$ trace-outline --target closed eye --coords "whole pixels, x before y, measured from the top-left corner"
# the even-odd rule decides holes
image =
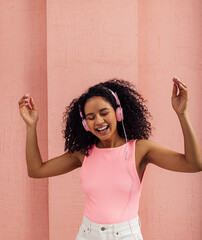
[[[93,120],[94,118],[95,117],[91,118],[87,118],[87,120]]]
[[[99,115],[104,116],[108,114],[108,113],[109,112],[105,113],[102,113]],[[91,118],[87,118],[87,120],[93,120],[95,118],[93,117]]]

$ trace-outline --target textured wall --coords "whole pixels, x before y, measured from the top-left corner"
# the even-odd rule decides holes
[[[115,77],[127,79],[135,83],[137,82],[137,1],[116,1],[112,0],[104,1],[89,1],[77,0],[75,1],[49,0],[47,6],[47,37],[48,43],[47,47],[48,57],[48,92],[49,106],[48,110],[49,142],[49,158],[62,154],[64,145],[61,132],[62,114],[66,105],[68,105],[73,98],[77,97],[91,85]],[[61,239],[75,239],[77,232],[82,220],[84,204],[84,195],[81,189],[79,178],[79,174],[80,168],[76,170],[60,177],[54,177],[49,179],[50,240]]]
[[[178,118],[171,105],[172,85],[172,77],[177,76],[186,83],[188,88],[190,97],[188,107],[191,122],[201,145],[202,145],[201,113],[202,99],[202,46],[201,42],[202,36],[202,2],[197,0],[191,1],[187,0],[183,1],[176,0],[174,1],[150,0],[148,1],[138,1],[138,87],[144,94],[148,100],[148,106],[153,116],[153,125],[156,129],[153,133],[153,140],[170,149],[184,153],[184,141],[182,132]],[[202,173],[182,173],[169,171],[158,167],[154,165],[149,164],[145,174],[144,185],[140,202],[140,215],[142,218],[142,232],[146,240],[151,239],[166,240],[170,239],[179,240],[187,240],[191,239],[198,240],[202,239],[202,234],[201,230],[202,222],[202,186],[201,188],[202,177]]]
[[[58,125],[61,116],[52,113],[57,109],[60,115],[65,105],[92,84],[114,77],[118,77],[137,83],[137,73],[138,75],[138,87],[141,93],[149,100],[148,106],[154,118],[152,123],[155,128],[153,139],[167,147],[180,152],[184,152],[183,143],[183,138],[179,122],[171,105],[172,77],[177,74],[188,86],[190,91],[189,111],[193,126],[201,143],[201,131],[199,123],[199,117],[197,104],[201,106],[200,64],[201,50],[200,40],[201,32],[201,7],[199,1],[180,1],[113,1],[60,1],[50,0],[48,4],[48,73],[49,101],[50,105],[49,112],[49,139],[53,141],[49,143],[51,158],[62,152],[62,144],[56,152],[55,136],[58,136],[57,142],[61,142],[60,126]],[[145,179],[139,212],[142,222],[142,232],[145,239],[200,239],[201,212],[201,173],[188,174],[172,172],[149,165],[145,175]],[[64,236],[74,239],[82,219],[84,203],[85,199],[80,187],[79,178],[79,169],[67,175],[50,179],[50,239],[58,239]],[[54,120],[57,115],[59,120]],[[52,127],[55,122],[56,127]]]
[[[79,176],[80,168],[67,174],[47,179],[32,179],[28,177],[27,172],[25,154],[25,125],[19,114],[18,101],[27,91],[34,98],[39,110],[39,120],[37,128],[39,145],[43,161],[55,157],[64,153],[64,141],[61,134],[63,112],[72,99],[78,96],[91,85],[115,77],[131,81],[136,84],[139,90],[148,101],[148,107],[153,117],[152,125],[156,128],[151,139],[166,147],[180,152],[184,152],[183,137],[177,117],[171,105],[172,77],[176,75],[187,84],[190,93],[189,108],[190,118],[200,143],[202,143],[202,134],[200,120],[201,94],[202,90],[201,81],[202,70],[201,66],[202,52],[201,37],[202,33],[201,22],[202,3],[198,0],[190,1],[175,0],[171,1],[149,0],[145,1],[123,0],[93,0],[57,0],[40,1],[13,0],[9,1],[0,1],[0,94],[1,105],[0,132],[1,176],[0,187],[1,191],[0,200],[0,239],[39,240],[59,240],[66,239],[74,240],[82,220],[85,198],[80,185]],[[145,173],[139,212],[144,240],[156,239],[163,240],[172,239],[176,240],[201,239],[202,206],[201,173],[188,174],[168,171],[150,164]]]
[[[48,179],[37,180],[28,178],[25,154],[26,132],[26,126],[19,113],[18,102],[22,96],[28,92],[35,100],[39,110],[38,138],[42,157],[45,161],[47,158],[47,111],[46,78],[46,10],[45,1],[40,0],[36,1],[19,0],[6,1],[0,0],[0,100],[1,104],[0,121],[0,174],[1,178],[0,185],[0,240],[12,240],[16,239],[23,240],[48,240],[48,189],[47,187]]]

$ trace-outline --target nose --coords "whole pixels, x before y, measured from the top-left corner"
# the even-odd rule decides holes
[[[104,121],[103,117],[99,115],[97,115],[95,119],[95,125],[99,125],[103,123]]]

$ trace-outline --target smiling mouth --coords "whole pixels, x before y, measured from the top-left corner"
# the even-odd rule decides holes
[[[109,125],[106,126],[101,128],[96,129],[96,131],[100,133],[104,133],[109,127]]]

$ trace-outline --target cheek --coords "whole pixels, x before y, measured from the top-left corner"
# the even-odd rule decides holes
[[[117,123],[116,117],[114,116],[108,116],[110,117],[106,120],[110,123],[113,124],[114,127],[116,127]]]
[[[92,120],[90,121],[86,120],[88,121],[86,121],[88,126],[90,127],[88,128],[93,128],[93,126],[94,124]]]

